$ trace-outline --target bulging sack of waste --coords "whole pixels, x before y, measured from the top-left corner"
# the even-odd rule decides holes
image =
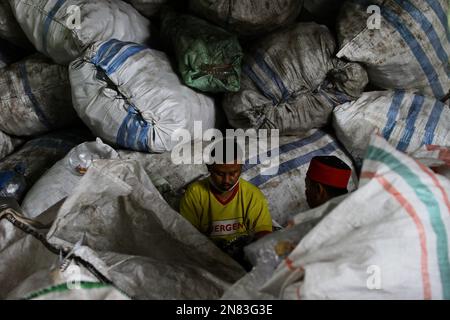
[[[178,69],[186,85],[205,92],[237,92],[240,88],[241,62],[243,57],[242,49],[236,36],[226,31],[207,22],[193,16],[178,14],[174,12],[167,12],[163,14],[162,33],[163,37],[175,53],[178,65]]]
[[[28,48],[33,47],[22,30],[16,19],[9,3],[9,1],[0,1],[0,38],[4,39],[21,47]]]
[[[312,23],[300,23],[286,30],[275,33],[262,40],[256,45],[257,49],[245,59],[241,81],[241,91],[234,94],[227,94],[222,103],[230,123],[234,128],[279,129],[281,134],[295,134],[301,132],[306,132],[311,129],[323,127],[329,122],[334,106],[359,98],[368,82],[367,74],[359,64],[345,62],[334,58],[335,46],[335,41],[327,27]]]
[[[428,300],[450,299],[449,245],[450,223],[450,202],[449,198],[450,180],[435,174],[428,168],[389,145],[382,137],[373,136],[365,159],[359,189],[349,196],[330,212],[311,232],[306,235],[295,249],[277,268],[270,279],[261,286],[261,291],[282,299],[376,299]]]
[[[447,12],[449,8],[449,0],[412,0],[408,1],[392,0],[351,0],[346,2],[341,11],[338,26],[338,33],[340,50],[336,56],[364,64],[367,69],[372,83],[381,88],[388,89],[403,89],[410,90],[441,99],[448,93],[450,88],[449,67],[450,45],[450,32],[448,28]]]
[[[142,167],[135,161],[109,160],[95,161],[72,194],[64,203],[58,212],[58,216],[47,236],[48,241],[55,246],[74,247],[74,255],[88,262],[107,279],[128,296],[139,299],[218,299],[227,288],[246,273],[237,263],[224,253],[179,214],[170,208],[153,185]],[[79,248],[75,245],[84,237],[85,240]]]
[[[160,10],[169,0],[124,0],[129,3],[143,15],[149,18],[155,16]]]
[[[24,141],[18,138],[12,137],[0,131],[0,160],[1,160],[12,153],[17,147],[21,145]]]
[[[18,204],[12,203],[11,199],[0,199],[0,259],[2,263],[0,267],[0,299],[53,300],[125,300],[130,299],[102,277],[86,262],[72,255],[63,248],[50,245],[45,239],[45,235],[48,231],[49,226],[43,225],[40,221],[27,219],[19,212]]]
[[[16,152],[0,161],[0,196],[14,198],[20,202],[25,194],[42,175],[47,170],[55,163],[62,158],[74,147],[82,141],[82,136],[75,132],[59,133],[51,134],[29,141]]]
[[[98,0],[94,1],[78,0],[40,0],[36,1],[20,0],[11,0],[11,6],[20,25],[38,51],[52,58],[58,64],[68,64],[83,54],[86,48],[96,41],[105,41],[112,38],[139,43],[146,43],[150,36],[150,22],[142,16],[130,5],[120,0]]]
[[[183,129],[193,135],[195,121],[201,121],[204,130],[215,127],[216,111],[213,99],[192,90],[182,84],[172,68],[168,58],[164,53],[140,45],[113,40],[97,43],[90,47],[84,56],[70,64],[70,77],[74,107],[85,124],[99,137],[122,148],[143,152],[164,152],[172,149],[178,142],[171,139],[175,131]]]
[[[113,148],[103,143],[99,138],[96,141],[83,143],[70,151],[67,156],[58,162],[39,179],[28,192],[22,203],[22,209],[25,215],[30,218],[35,218],[48,209],[70,195],[94,161],[100,159],[115,159],[119,157],[117,153]]]
[[[190,0],[190,10],[202,17],[220,25],[231,31],[235,32],[243,36],[254,36],[263,34],[269,32],[293,22],[299,14],[302,8],[303,0],[241,0],[239,1],[225,0],[212,1],[208,0]]]
[[[71,91],[67,68],[56,64],[44,56],[37,54],[4,68],[0,74],[0,130],[11,135],[20,136],[31,136],[41,134],[70,125],[76,122],[77,116],[72,106]]]
[[[424,145],[450,146],[450,107],[435,99],[404,91],[383,91],[364,93],[358,100],[337,107],[333,114],[333,126],[339,140],[352,155],[355,160],[360,164],[365,153],[372,134],[377,131],[392,145],[402,152],[412,152]]]

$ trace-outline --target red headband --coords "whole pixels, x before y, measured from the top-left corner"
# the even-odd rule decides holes
[[[307,177],[311,180],[320,183],[324,185],[333,187],[341,189],[346,189],[351,175],[351,170],[345,169],[337,169],[322,163],[315,159],[314,158],[311,162],[309,169],[307,173]]]

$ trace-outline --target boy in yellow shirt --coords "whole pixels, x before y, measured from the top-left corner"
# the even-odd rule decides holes
[[[272,232],[272,220],[270,215],[266,198],[258,188],[250,183],[240,178],[242,170],[238,147],[235,141],[233,145],[234,150],[232,158],[224,151],[226,161],[217,161],[207,166],[211,176],[204,180],[196,182],[189,186],[180,204],[180,213],[201,232],[223,249],[226,244],[241,237],[249,237],[256,240]],[[227,148],[224,142],[222,152]]]

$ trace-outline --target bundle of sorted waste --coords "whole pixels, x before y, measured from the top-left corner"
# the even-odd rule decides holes
[[[193,16],[178,14],[174,12],[167,12],[163,15],[162,28],[162,38],[166,40],[175,53],[179,71],[185,84],[193,88],[206,92],[237,92],[240,88],[241,62],[243,57],[242,49],[236,36],[226,31],[207,22]]]
[[[281,134],[294,134],[307,131],[314,128],[321,128],[328,124],[334,107],[338,105],[358,98],[362,93],[368,82],[367,74],[359,64],[345,62],[333,57],[336,47],[334,38],[327,27],[312,23],[300,23],[286,30],[274,33],[258,42],[255,51],[245,58],[240,92],[226,95],[223,102],[223,106],[231,125],[236,128],[279,129]]]
[[[195,122],[199,120],[204,131],[216,127],[216,110],[213,99],[184,86],[173,70],[168,58],[163,52],[151,49],[141,45],[113,40],[94,44],[88,49],[85,55],[72,63],[69,69],[74,107],[80,117],[89,128],[99,137],[122,148],[143,152],[164,152],[170,150],[178,143],[171,138],[175,132],[183,129],[193,136]]]
[[[449,0],[411,0],[407,1],[395,0],[349,0],[344,5],[341,11],[338,26],[338,34],[340,49],[336,56],[349,60],[362,63],[367,69],[372,83],[380,88],[411,90],[440,99],[450,92],[449,64],[450,48],[450,32],[448,28],[447,12],[449,8]],[[368,9],[372,9],[372,13],[367,13]]]
[[[37,1],[19,0],[10,0],[11,6],[19,24],[38,51],[53,59],[56,63],[67,64],[82,55],[85,50],[93,43],[99,41],[106,41],[114,38],[120,40],[146,44],[150,37],[150,22],[136,11],[132,6],[121,0],[98,0],[94,1],[80,0],[41,0]]]

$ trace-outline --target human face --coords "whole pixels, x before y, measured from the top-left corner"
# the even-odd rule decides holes
[[[313,181],[307,177],[306,176],[305,183],[305,193],[307,202],[310,208],[313,209],[318,207],[325,203],[329,200],[327,194],[325,190],[320,184]]]
[[[226,192],[235,186],[239,179],[242,171],[242,164],[216,164],[210,167],[211,178],[216,186],[222,190],[220,190]]]

